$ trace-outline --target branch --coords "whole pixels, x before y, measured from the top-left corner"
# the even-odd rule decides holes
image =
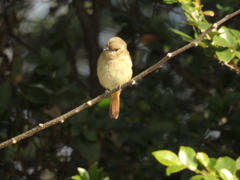
[[[94,92],[94,96],[98,95],[101,92],[102,88],[97,78],[97,71],[96,73],[97,65],[97,61],[96,61],[98,58],[100,53],[100,49],[98,43],[95,42],[98,42],[99,32],[99,16],[100,18],[99,4],[95,1],[97,0],[92,0],[92,12],[88,12],[86,8],[84,6],[84,2],[81,0],[73,0],[74,7],[76,10],[76,14],[79,20],[82,27],[82,29],[84,33],[84,40],[88,53],[88,58],[90,70],[90,83],[94,88],[92,91]]]
[[[40,124],[36,127],[28,131],[10,139],[0,144],[0,149],[1,149],[12,144],[14,144],[21,140],[22,140],[42,130],[59,123],[63,123],[66,119],[87,108],[95,104],[106,97],[106,96],[107,95],[103,94],[89,101],[70,111],[46,123],[42,124]],[[158,62],[146,70],[136,76],[126,83],[120,86],[124,89],[128,86],[135,84],[136,82],[137,81],[155,70],[161,67],[167,61],[171,58],[192,47],[194,47],[198,45],[197,41],[199,41],[207,35],[212,29],[216,28],[220,25],[226,21],[239,14],[240,14],[240,10],[238,10],[233,13],[226,16],[219,21],[215,23],[204,32],[197,38],[192,42],[173,52],[169,53],[163,58]],[[110,95],[120,89],[117,87],[114,89],[112,90],[107,94]]]
[[[234,70],[239,76],[240,72],[240,68],[232,62],[228,62],[230,63],[223,63],[224,65],[228,67],[232,70]]]

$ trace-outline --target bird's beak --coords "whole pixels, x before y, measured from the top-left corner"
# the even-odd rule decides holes
[[[105,51],[110,50],[108,49],[110,48],[106,47],[102,50]]]

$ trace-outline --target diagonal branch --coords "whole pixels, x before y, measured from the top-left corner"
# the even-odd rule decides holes
[[[239,14],[240,14],[240,9],[238,10],[233,13],[226,16],[219,21],[215,23],[204,32],[197,38],[192,42],[173,52],[169,53],[159,61],[155,64],[136,76],[126,83],[121,86],[123,89],[127,87],[128,86],[135,84],[136,81],[142,78],[157,69],[161,67],[167,61],[171,58],[192,47],[194,47],[198,45],[198,41],[199,41],[203,38],[212,30],[220,25],[226,21]],[[46,123],[42,124],[40,124],[36,127],[28,131],[10,139],[0,144],[0,149],[1,149],[12,144],[14,144],[21,140],[22,140],[42,130],[59,123],[63,123],[66,119],[87,108],[95,104],[106,97],[105,94],[103,94],[89,101],[70,111]],[[118,86],[116,88],[112,90],[107,94],[109,95],[119,90]]]

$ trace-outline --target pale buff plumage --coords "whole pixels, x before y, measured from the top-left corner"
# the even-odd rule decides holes
[[[132,75],[132,63],[131,58],[127,49],[127,45],[125,41],[118,37],[113,37],[107,42],[106,46],[100,56],[98,60],[98,63],[97,72],[100,83],[104,88],[111,90],[118,86],[119,85],[125,83],[131,79]],[[117,119],[119,115],[120,107],[120,95],[121,91],[116,91],[115,93],[111,94],[111,98],[110,107],[109,111],[110,117]]]

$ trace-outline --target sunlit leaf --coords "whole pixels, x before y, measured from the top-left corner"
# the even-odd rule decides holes
[[[166,172],[167,176],[169,176],[173,173],[174,173],[184,170],[182,169],[186,169],[186,166],[182,165],[175,165],[167,167]]]
[[[189,180],[203,180],[204,178],[204,176],[202,175],[194,175],[196,176],[192,176]]]
[[[190,170],[194,171],[197,169],[198,163],[197,165],[196,155],[195,151],[191,148],[190,147],[182,146],[181,145],[179,152],[179,158],[182,164],[183,164],[189,168]]]
[[[213,17],[215,13],[214,12],[214,11],[209,10],[207,11],[203,11],[203,13],[204,15]]]
[[[229,42],[220,36],[214,36],[213,40],[212,41],[212,45],[216,46],[229,47],[231,46]]]
[[[240,39],[240,31],[235,29],[230,29],[231,33],[235,35],[234,36],[237,38],[238,42]]]
[[[179,1],[177,0],[163,0],[164,3],[169,4],[177,3]]]
[[[179,35],[183,38],[182,39],[188,42],[192,42],[194,39],[190,36],[182,32],[175,29],[170,29],[172,28],[168,29]]]
[[[195,26],[197,26],[202,32],[208,29],[212,24],[211,23],[203,22],[195,22]]]
[[[77,168],[78,171],[80,175],[81,180],[90,180],[89,173],[83,168],[79,168],[81,167]]]
[[[220,179],[215,176],[217,175],[209,174],[209,173],[204,176],[204,180],[218,180]]]
[[[76,176],[72,176],[71,179],[76,180],[82,180],[82,178],[78,175],[74,175]]]
[[[238,58],[240,59],[240,51],[234,51],[234,55]]]
[[[227,63],[234,57],[234,53],[230,50],[232,49],[222,47],[218,47],[216,51],[216,54],[220,61],[222,61]]]
[[[209,162],[209,158],[207,154],[203,152],[199,152],[198,154],[197,152],[197,159],[205,168],[208,167]]]
[[[219,173],[222,179],[225,180],[233,180],[234,179],[232,174],[229,170],[225,169],[221,169]]]
[[[229,157],[222,157],[218,159],[217,160],[215,167],[217,171],[220,175],[220,173],[226,174],[224,175],[228,175],[228,174],[227,170],[228,171],[232,174],[235,174],[236,170],[236,164],[234,160]],[[227,169],[223,172],[222,172],[222,169]],[[225,172],[227,173],[223,173]]]
[[[223,26],[217,31],[221,33],[220,36],[225,39],[225,40],[229,42],[229,44],[233,45],[237,42],[235,36],[231,33],[230,29],[224,26]]]
[[[162,164],[166,166],[181,165],[181,161],[180,163],[178,156],[174,153],[168,150],[159,150],[161,151],[156,151],[151,154]]]
[[[240,170],[240,157],[238,157],[236,161],[236,169],[239,170]]]

